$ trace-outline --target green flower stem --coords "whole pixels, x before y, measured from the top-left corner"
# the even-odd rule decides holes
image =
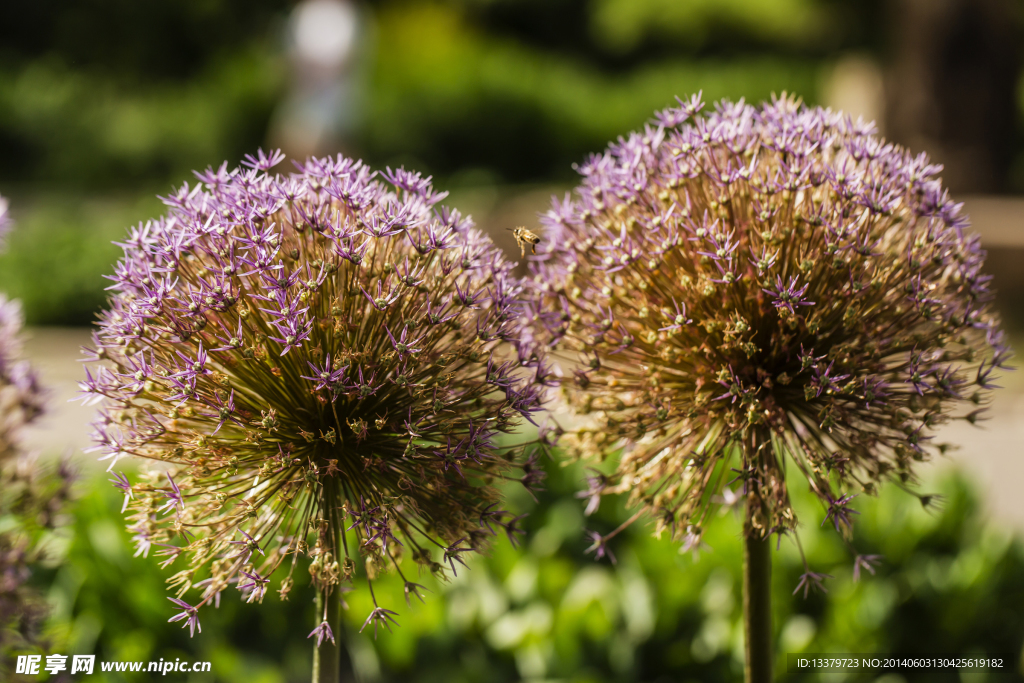
[[[316,602],[318,616],[324,614],[324,601],[327,601],[326,613],[328,623],[334,636],[334,642],[329,639],[324,640],[319,647],[314,647],[312,683],[340,683],[340,653],[342,637],[341,624],[341,603],[337,596],[327,596],[323,590],[318,590]]]
[[[773,652],[771,598],[771,551],[769,538],[760,538],[748,524],[744,531],[743,609],[746,658],[745,665],[745,683],[771,683],[773,677],[772,656]]]

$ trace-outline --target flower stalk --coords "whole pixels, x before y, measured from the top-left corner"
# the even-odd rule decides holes
[[[771,606],[771,553],[770,538],[764,535],[756,526],[756,518],[761,512],[761,504],[751,488],[748,496],[744,530],[743,603],[745,658],[744,677],[745,683],[770,683],[773,679],[773,667],[772,663],[774,646]],[[755,438],[744,439],[744,462],[753,463],[759,456]]]
[[[770,539],[765,539],[752,535],[744,535],[743,605],[745,648],[745,683],[769,683],[773,680],[772,671],[773,640],[771,606],[771,556]]]

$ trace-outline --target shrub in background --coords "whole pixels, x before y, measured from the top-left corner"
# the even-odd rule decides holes
[[[564,467],[545,461],[549,477],[537,500],[509,488],[510,508],[523,514],[529,541],[517,548],[501,539],[490,556],[468,559],[469,568],[447,584],[427,576],[421,581],[433,593],[425,603],[403,611],[402,627],[377,639],[358,631],[372,602],[365,591],[349,594],[343,629],[356,674],[364,683],[394,681],[479,683],[551,678],[573,681],[659,681],[732,683],[743,669],[740,556],[742,512],[737,505],[711,516],[704,538],[707,546],[697,555],[651,537],[647,523],[632,525],[612,541],[618,564],[594,563],[581,522],[583,505],[573,497],[583,466]],[[777,672],[785,672],[787,652],[930,654],[937,652],[1019,654],[1024,635],[1024,545],[983,518],[976,496],[965,480],[949,471],[926,481],[946,502],[930,512],[902,492],[888,486],[861,511],[855,541],[864,552],[886,556],[871,581],[854,582],[842,541],[832,530],[809,525],[801,534],[807,561],[835,575],[829,594],[793,595],[790,587],[804,570],[800,555],[791,544],[783,544],[776,561],[775,612],[779,628]],[[106,476],[94,476],[84,488],[89,492],[73,503],[74,533],[67,555],[53,573],[40,577],[53,585],[54,631],[66,634],[67,652],[96,653],[98,659],[136,661],[179,658],[212,662],[216,679],[230,683],[281,683],[309,677],[306,636],[288,625],[315,617],[312,586],[300,575],[290,601],[270,594],[261,606],[230,599],[203,617],[203,637],[192,639],[175,624],[168,624],[158,557],[134,558],[131,537],[120,521],[121,495],[106,484]],[[588,522],[605,533],[629,518],[624,496],[609,498]],[[904,671],[901,678],[911,683],[960,681],[960,672]],[[812,514],[817,504],[805,486],[792,491],[797,512]],[[374,584],[382,594],[402,590],[401,577],[391,573]],[[1004,675],[988,675],[988,681],[1019,680],[1019,661]],[[855,682],[877,680],[878,671],[846,677]],[[827,679],[813,671],[790,679],[809,682]]]

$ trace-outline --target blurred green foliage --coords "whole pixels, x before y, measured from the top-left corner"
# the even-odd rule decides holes
[[[279,0],[163,0],[141,3],[124,0],[41,0],[30,3],[4,3],[0,8],[0,179],[7,183],[56,185],[120,191],[182,179],[190,170],[229,158],[236,159],[263,142],[268,119],[280,91],[283,74],[272,31],[287,4]]]
[[[641,126],[674,97],[704,90],[706,100],[746,98],[755,102],[787,89],[814,103],[836,59],[854,52],[883,57],[890,37],[883,0],[363,0],[365,61],[356,67],[366,88],[356,133],[347,148],[378,168],[403,164],[434,175],[442,188],[486,184],[575,182],[573,165],[620,135]],[[284,44],[291,0],[40,0],[29,3],[0,3],[0,193],[13,195],[12,213],[23,226],[10,254],[0,262],[0,285],[24,299],[29,324],[80,324],[91,319],[104,296],[99,275],[111,272],[117,252],[106,243],[124,234],[127,227],[160,212],[152,198],[192,178],[191,171],[226,161],[233,164],[268,141],[268,128],[291,78]]]
[[[236,159],[260,145],[281,79],[281,70],[272,53],[252,47],[214,61],[193,78],[182,82],[147,81],[125,85],[105,73],[73,68],[52,57],[30,62],[17,70],[0,68],[0,145],[6,146],[7,161],[1,167],[8,181],[23,183],[30,180],[73,187],[134,189],[147,180],[182,179],[192,169],[218,163],[224,158]]]
[[[525,542],[516,550],[504,538],[496,541],[489,558],[476,558],[447,585],[426,577],[419,579],[430,591],[424,604],[402,605],[402,581],[390,574],[374,582],[380,605],[399,612],[401,626],[388,633],[358,632],[372,605],[362,580],[348,597],[345,625],[349,662],[357,680],[468,683],[524,680],[733,682],[742,674],[740,522],[729,512],[710,524],[701,554],[680,553],[678,545],[652,538],[644,524],[634,525],[612,543],[619,563],[595,562],[588,553],[584,526],[606,532],[628,517],[623,507],[604,507],[586,521],[574,493],[583,468],[549,465],[548,490],[535,502],[519,489],[511,490],[510,508],[529,512]],[[859,500],[855,544],[860,552],[886,555],[877,575],[852,582],[852,559],[832,529],[818,527],[823,514],[805,491],[796,495],[803,547],[814,570],[834,575],[826,584],[830,594],[792,595],[803,566],[791,539],[773,557],[780,681],[875,681],[873,676],[784,675],[785,653],[1012,654],[1011,673],[961,678],[957,672],[908,673],[885,681],[1020,681],[1020,655],[1024,634],[1024,544],[981,519],[977,500],[963,481],[950,473],[932,481],[945,503],[934,512],[924,511],[916,498],[889,486],[878,499]],[[273,683],[308,680],[311,646],[305,636],[314,624],[312,592],[303,584],[283,603],[272,591],[262,605],[243,604],[233,590],[225,593],[220,608],[201,611],[202,634],[191,640],[178,625],[165,623],[175,610],[164,594],[163,581],[174,569],[159,570],[156,557],[134,558],[119,513],[121,496],[98,475],[85,482],[68,534],[69,544],[58,565],[37,577],[55,604],[50,653],[96,653],[97,659],[147,660],[182,658],[213,661],[213,676],[178,676],[178,680]]]
[[[35,459],[18,451],[9,449],[5,443],[0,449],[0,680],[6,680],[14,669],[10,654],[17,650],[48,646],[40,630],[49,612],[45,596],[31,582],[33,567],[46,559],[60,554],[61,538],[54,530],[68,523],[63,508],[73,481],[68,468],[50,463],[41,466]]]
[[[13,298],[21,299],[29,321],[36,324],[89,325],[106,300],[105,288],[111,283],[103,277],[113,272],[113,265],[121,255],[121,249],[112,243],[125,237],[129,225],[138,222],[140,216],[156,216],[163,208],[155,197],[93,197],[51,192],[28,196],[16,194],[11,197],[17,227],[8,238],[9,250],[0,256],[0,289]]]
[[[375,165],[413,158],[427,172],[449,176],[468,166],[486,169],[502,182],[569,177],[571,163],[648,119],[654,109],[701,88],[713,99],[721,97],[760,99],[785,88],[815,100],[819,71],[845,50],[876,50],[884,38],[878,0],[439,0],[380,0],[365,3],[364,33],[369,39],[369,109],[355,143]],[[286,89],[285,26],[292,3],[287,0],[153,0],[144,4],[120,0],[43,0],[0,6],[0,182],[125,189],[179,182],[191,169],[238,159],[264,142],[273,107]]]
[[[597,0],[593,5],[591,24],[592,32],[601,43],[620,52],[635,50],[648,36],[699,48],[708,42],[716,25],[722,25],[756,39],[801,47],[812,46],[822,38],[823,28],[828,25],[827,6],[814,0],[695,0],[680,3],[669,0],[650,0],[643,2],[628,0]]]
[[[496,182],[573,179],[572,164],[605,147],[607,141],[645,124],[657,110],[673,102],[672,96],[704,91],[706,100],[746,97],[757,102],[783,91],[798,92],[813,101],[822,67],[820,61],[804,56],[762,54],[695,59],[679,57],[646,61],[626,70],[606,69],[573,55],[539,49],[513,37],[486,33],[452,4],[416,3],[384,8],[376,15],[379,46],[372,82],[373,90],[360,143],[370,159],[405,163],[447,176],[473,169]]]

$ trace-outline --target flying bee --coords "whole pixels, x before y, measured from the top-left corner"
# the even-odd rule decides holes
[[[517,244],[521,249],[521,256],[525,258],[525,250],[528,243],[531,247],[531,253],[536,254],[536,246],[540,241],[540,237],[531,231],[524,227],[520,226],[513,229],[509,228],[512,232]]]

